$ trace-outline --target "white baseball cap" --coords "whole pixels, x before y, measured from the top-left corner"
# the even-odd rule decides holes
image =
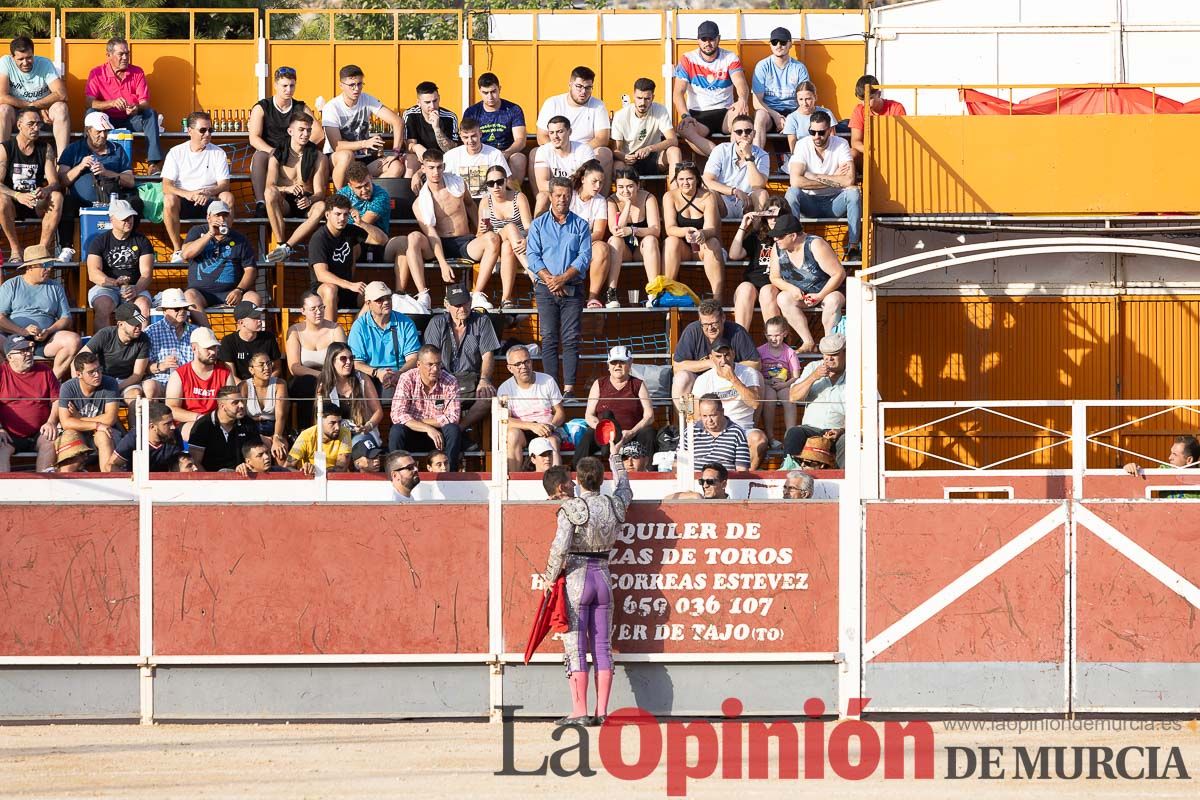
[[[552,452],[553,448],[549,440],[544,437],[535,437],[530,443],[528,449],[531,456],[548,454]]]
[[[619,345],[611,348],[607,360],[609,362],[628,362],[632,360],[632,355],[628,347]]]
[[[163,291],[160,296],[159,308],[164,309],[168,309],[189,308],[193,305],[187,301],[183,290],[178,288],[170,288]]]
[[[96,130],[112,130],[114,127],[108,115],[99,111],[93,111],[86,114],[84,120],[84,127]]]
[[[219,346],[219,341],[212,330],[206,327],[198,327],[190,334],[190,344],[195,348],[206,349]]]

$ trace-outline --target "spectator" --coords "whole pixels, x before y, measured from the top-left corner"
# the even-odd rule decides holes
[[[814,480],[812,476],[801,470],[791,470],[787,474],[782,491],[783,500],[803,500],[812,499],[814,491]]]
[[[614,171],[615,191],[608,199],[608,216],[610,232],[609,244],[612,249],[609,284],[611,289],[617,287],[623,262],[640,255],[647,281],[651,282],[662,272],[660,242],[663,231],[659,202],[652,193],[641,188],[641,182],[637,172],[630,168],[618,166]],[[619,305],[619,296],[613,296],[606,305],[613,308],[613,300]]]
[[[762,403],[762,378],[756,369],[742,364],[735,364],[733,349],[728,341],[720,339],[712,343],[709,358],[711,368],[697,377],[693,387],[693,394],[705,397],[716,397],[721,400],[723,412],[732,423],[744,431],[750,454],[750,469],[756,470],[760,467],[768,449],[768,440],[763,431],[753,427],[756,413]]]
[[[499,235],[501,242],[500,266],[502,291],[500,308],[504,310],[517,307],[512,295],[519,263],[521,269],[528,270],[528,261],[526,255],[528,225],[532,219],[528,201],[524,193],[509,188],[506,173],[501,167],[495,166],[488,169],[485,182],[487,194],[480,202],[477,214],[481,231],[489,230]]]
[[[80,336],[70,329],[72,321],[69,303],[61,283],[49,277],[55,260],[44,246],[36,245],[25,248],[21,265],[23,272],[0,285],[0,333],[7,335],[18,334],[26,336],[35,344],[37,356],[53,359],[53,373],[61,380],[69,373],[71,361],[80,348]]]
[[[556,117],[566,118],[569,124],[571,141],[589,146],[594,152],[594,158],[600,161],[604,172],[606,186],[610,185],[613,162],[613,154],[610,148],[610,116],[603,101],[593,96],[595,72],[586,66],[577,66],[572,71],[567,93],[552,96],[544,102],[537,119],[537,140],[541,146],[550,142],[549,125]]]
[[[647,387],[641,380],[631,375],[633,356],[628,347],[615,345],[608,354],[608,375],[597,379],[590,387],[585,414],[587,425],[575,450],[574,459],[576,466],[581,458],[594,455],[607,459],[613,449],[618,450],[628,442],[638,442],[648,453],[655,445],[654,413]],[[595,441],[595,433],[602,419],[615,423],[616,431],[610,444],[600,445]]]
[[[352,204],[344,195],[334,194],[327,203],[325,224],[314,233],[309,244],[309,260],[311,280],[310,291],[316,293],[323,303],[325,320],[336,321],[340,309],[360,309],[364,306],[363,294],[366,284],[354,279],[354,268],[361,251],[361,245],[371,240],[366,230],[350,223]],[[372,244],[384,244],[381,240]]]
[[[234,384],[233,376],[217,358],[219,343],[211,329],[203,326],[192,330],[190,342],[193,353],[192,360],[176,369],[169,377],[165,394],[166,404],[172,407],[176,421],[183,425],[181,435],[189,440],[193,422],[216,408],[218,392],[221,387]]]
[[[443,451],[439,450],[434,450],[428,455],[427,471],[433,473],[447,473],[450,471],[448,455]]]
[[[94,322],[97,328],[108,327],[114,308],[126,303],[132,305],[145,317],[150,316],[151,302],[150,286],[152,281],[155,252],[149,239],[134,229],[137,219],[136,212],[127,201],[118,200],[109,205],[108,213],[110,228],[92,237],[87,248],[86,260],[88,281],[91,285],[88,294],[88,304],[95,309]]]
[[[276,246],[267,253],[267,263],[277,263],[290,257],[300,243],[306,241],[321,224],[325,211],[325,195],[329,181],[329,167],[318,146],[310,140],[313,122],[305,113],[296,113],[287,126],[288,141],[269,157],[264,192],[265,211]],[[286,236],[285,217],[303,218],[290,237]]]
[[[826,240],[814,235],[804,235],[802,226],[797,219],[789,214],[781,214],[773,220],[770,235],[777,242],[770,259],[771,282],[778,291],[777,299],[781,312],[803,341],[798,352],[806,353],[815,351],[815,341],[807,322],[806,309],[821,307],[823,331],[832,331],[840,318],[846,302],[844,295],[839,289],[845,278],[845,272]]]
[[[571,183],[565,179],[557,177],[551,180],[550,213],[535,219],[530,227],[526,254],[534,282],[543,368],[550,377],[557,378],[560,347],[563,355],[563,390],[569,397],[574,391],[578,361],[583,303],[583,287],[586,283],[591,259],[591,231],[587,223],[569,210],[572,194]]]
[[[554,444],[548,439],[544,437],[536,437],[530,441],[528,448],[530,468],[533,472],[544,472],[553,466],[554,459],[556,454]]]
[[[423,81],[416,86],[417,102],[403,113],[404,136],[408,150],[405,176],[412,176],[422,167],[423,153],[428,149],[436,149],[444,154],[459,145],[458,120],[454,113],[440,107],[440,94],[436,85],[430,81]]]
[[[650,78],[638,78],[634,84],[632,101],[613,115],[611,131],[614,161],[633,170],[641,176],[660,174],[669,175],[682,157],[677,135],[669,111],[664,105],[654,102],[656,85]]]
[[[676,400],[691,392],[696,376],[710,369],[709,355],[715,342],[722,340],[731,344],[736,362],[742,365],[758,369],[760,365],[758,353],[747,331],[735,322],[728,321],[720,304],[707,299],[701,303],[698,309],[698,320],[689,324],[681,334],[675,348],[672,365],[673,373],[672,398]]]
[[[525,152],[527,133],[523,111],[518,105],[500,97],[500,86],[497,76],[490,72],[485,72],[478,78],[477,85],[482,100],[463,111],[463,120],[473,119],[478,121],[483,143],[501,151],[511,171],[512,180],[518,188],[527,176],[527,157]]]
[[[379,473],[382,468],[382,462],[385,451],[376,445],[374,440],[367,437],[361,439],[352,446],[351,461],[354,471],[362,473]]]
[[[151,402],[147,413],[148,421],[148,433],[147,444],[149,467],[149,472],[164,472],[171,471],[179,456],[184,455],[175,420],[171,409],[163,402]],[[137,430],[131,430],[119,440],[106,468],[102,467],[103,472],[126,471],[132,467],[138,436]]]
[[[211,143],[212,121],[210,113],[196,110],[187,116],[188,141],[171,148],[162,167],[163,223],[173,251],[171,263],[180,263],[185,260],[182,250],[181,219],[191,219],[210,216],[204,212],[212,201],[221,201],[229,210],[235,201],[230,188],[230,169],[225,151]]]
[[[350,427],[342,425],[343,412],[337,404],[325,404],[319,415],[319,420],[321,441],[320,448],[325,454],[325,471],[330,472],[349,472],[352,433]],[[318,427],[314,426],[301,431],[288,455],[286,465],[288,469],[301,471],[309,475],[314,474],[316,467],[316,455],[318,451]]]
[[[313,423],[312,401],[316,394],[317,383],[325,364],[327,348],[335,342],[344,343],[347,337],[340,325],[325,318],[325,306],[320,296],[310,290],[301,297],[301,308],[303,320],[289,327],[285,339],[285,348],[289,373],[293,376],[287,391],[297,409],[298,421],[301,427],[308,427]]]
[[[286,387],[282,379],[271,373],[272,361],[267,353],[257,352],[250,357],[248,365],[251,377],[241,384],[241,390],[246,399],[246,416],[255,424],[260,435],[270,440],[270,452],[277,461],[282,462],[286,459],[288,441],[286,433],[289,405]]]
[[[1200,443],[1194,435],[1180,435],[1175,437],[1165,464],[1160,463],[1160,467],[1166,469],[1173,469],[1194,468],[1200,465]],[[1136,462],[1130,462],[1124,465],[1123,470],[1128,474],[1139,477],[1143,475],[1143,471]],[[1186,493],[1185,499],[1192,497],[1193,493]]]
[[[848,227],[846,248],[843,255],[846,260],[853,260],[858,257],[862,220],[862,202],[861,189],[855,185],[855,169],[849,145],[832,131],[830,118],[821,111],[811,114],[809,136],[799,142],[789,164],[790,187],[787,192],[787,199],[793,213],[798,218],[807,217],[811,218],[832,217],[846,218]]]
[[[13,138],[3,137],[0,153],[0,175],[4,179],[0,186],[0,225],[10,247],[8,266],[20,267],[20,243],[16,231],[16,222],[41,218],[39,245],[48,251],[63,213],[64,198],[55,163],[55,152],[50,142],[39,141],[40,117],[33,109],[25,109],[16,113],[17,133]],[[75,251],[68,247],[63,250],[61,260],[74,261],[76,257]],[[0,67],[0,82],[4,70]],[[7,105],[0,105],[0,109],[8,109]]]
[[[79,354],[94,353],[99,357],[100,368],[104,375],[117,381],[118,391],[132,407],[134,401],[143,394],[142,382],[148,374],[151,348],[149,337],[143,332],[147,326],[147,320],[140,308],[132,303],[121,303],[114,313],[115,325],[99,329],[81,349]]]
[[[765,148],[767,134],[771,132],[783,132],[786,122],[784,118],[797,110],[796,93],[798,86],[810,78],[806,65],[791,56],[792,38],[791,32],[786,27],[776,27],[770,34],[771,55],[758,62],[753,72],[752,91],[757,109],[753,118],[754,132],[754,143],[760,148]]]
[[[714,296],[719,300],[723,294],[724,278],[724,257],[720,239],[721,207],[719,199],[703,187],[698,169],[691,161],[677,164],[674,180],[674,187],[668,190],[663,201],[665,235],[663,248],[664,274],[668,280],[677,280],[683,261],[691,259],[700,259]]]
[[[73,360],[74,370],[79,376],[62,383],[58,403],[59,409],[58,420],[65,433],[59,437],[57,447],[65,444],[62,436],[77,434],[83,439],[90,452],[98,457],[98,464],[106,466],[111,459],[115,445],[123,433],[118,417],[121,396],[116,380],[102,373],[99,356],[91,352],[80,352]]]
[[[37,453],[36,468],[39,473],[47,471],[55,464],[55,443],[58,433],[58,407],[56,402],[60,394],[60,383],[48,366],[34,362],[35,340],[23,335],[16,335],[8,338],[4,345],[5,363],[0,366],[0,472],[11,472],[11,458],[14,453],[33,451]]]
[[[17,36],[10,44],[10,54],[0,59],[0,141],[7,142],[22,110],[27,109],[37,112],[39,133],[43,124],[51,124],[57,153],[64,151],[69,144],[70,126],[66,85],[59,76],[53,62],[44,57],[34,55],[34,44],[28,36]]]
[[[474,401],[462,411],[460,426],[463,430],[470,429],[488,416],[496,389],[490,379],[494,371],[494,351],[500,347],[494,326],[488,315],[471,309],[469,295],[460,287],[454,286],[447,291],[445,299],[446,314],[439,314],[430,321],[424,332],[425,343],[438,346],[442,355],[443,367],[457,379],[460,401]]]
[[[251,108],[247,127],[249,144],[254,150],[250,170],[252,186],[256,203],[255,217],[267,217],[265,202],[268,162],[275,153],[290,143],[289,127],[295,115],[303,115],[313,122],[313,112],[303,101],[294,99],[297,77],[296,69],[288,66],[280,66],[274,71],[273,80],[274,89],[273,95],[262,99]],[[325,138],[323,126],[315,126],[310,133],[310,141],[315,144],[321,144]]]
[[[93,448],[89,447],[81,434],[74,431],[67,431],[59,435],[55,443],[56,466],[50,472],[65,474],[69,473],[86,472],[86,466],[94,460],[95,452]]]
[[[832,445],[830,438],[823,435],[810,436],[804,443],[804,447],[799,456],[799,466],[805,470],[813,470],[832,469],[836,464],[834,455],[830,449]]]
[[[196,417],[188,437],[189,446],[188,451],[202,471],[211,472],[233,470],[244,461],[243,448],[247,443],[264,444],[257,425],[247,415],[246,400],[240,387],[233,385],[225,385],[218,389],[213,409]]]
[[[737,115],[731,123],[731,141],[717,145],[708,156],[704,172],[705,186],[722,201],[721,216],[739,218],[748,210],[762,210],[768,198],[766,184],[769,173],[768,155],[763,149],[752,143],[754,133],[753,118],[748,115]]]
[[[458,471],[461,451],[461,429],[459,423],[461,412],[458,383],[454,376],[443,370],[442,352],[436,344],[424,344],[418,352],[416,368],[402,375],[397,385],[391,410],[392,425],[389,436],[389,450],[444,449],[450,459],[451,471]]]
[[[265,309],[246,300],[238,303],[234,310],[236,329],[221,340],[218,357],[239,382],[252,378],[250,363],[252,356],[260,353],[267,356],[270,376],[280,375],[281,356],[275,335],[266,330]]]
[[[368,232],[368,241],[374,246],[388,241],[388,233],[391,224],[392,200],[388,192],[381,186],[375,184],[369,172],[361,162],[352,162],[346,169],[346,184],[337,192],[350,201],[350,222]]]
[[[443,281],[447,286],[459,282],[449,264],[447,259],[462,259],[480,264],[471,299],[475,307],[489,309],[493,307],[484,293],[493,270],[500,257],[500,239],[497,233],[489,231],[475,235],[479,225],[472,223],[471,216],[475,209],[466,201],[466,184],[455,175],[446,175],[442,151],[429,147],[422,153],[422,169],[427,183],[421,190],[414,205],[418,230],[409,234],[406,249],[409,272],[419,293],[418,299],[429,311],[429,300],[424,274],[425,260],[435,259],[440,268]]]
[[[850,130],[851,136],[850,145],[856,160],[861,160],[865,150],[864,130],[865,126],[865,110],[863,101],[869,89],[870,94],[871,112],[873,116],[906,116],[906,111],[903,105],[897,101],[884,99],[877,86],[879,82],[873,75],[867,74],[859,78],[855,86],[855,95],[860,102],[852,112],[850,120]]]
[[[355,369],[354,358],[349,346],[342,342],[334,342],[329,345],[325,362],[316,388],[317,394],[325,405],[336,405],[341,409],[345,425],[356,436],[370,436],[377,444],[381,444],[378,428],[383,418],[383,410],[373,381]]]
[[[137,192],[130,158],[125,149],[110,142],[108,136],[113,127],[106,114],[95,110],[84,117],[84,135],[58,155],[58,176],[64,192],[64,209],[59,226],[60,240],[70,244],[75,240],[76,221],[82,208],[98,204],[110,204],[110,219],[112,207],[111,196],[115,194],[135,214],[142,211],[142,202]]]
[[[151,399],[163,397],[170,377],[180,365],[190,362],[194,356],[190,337],[199,328],[188,321],[191,306],[181,289],[171,288],[163,291],[160,296],[160,306],[163,318],[144,329],[150,342],[149,369],[150,377],[142,384],[146,397]]]
[[[392,292],[384,283],[376,281],[366,285],[365,296],[368,302],[367,311],[353,322],[347,342],[354,355],[355,366],[359,371],[372,378],[381,396],[390,398],[402,373],[414,368],[417,360],[417,351],[420,345],[416,328],[408,317],[392,309]]]
[[[401,177],[404,172],[404,142],[403,125],[399,116],[375,97],[363,92],[364,80],[363,70],[355,65],[345,65],[339,72],[339,81],[342,87],[340,94],[325,104],[321,110],[325,141],[325,152],[330,155],[333,169],[332,176],[335,189],[341,189],[345,184],[345,170],[353,160],[358,160],[364,163],[372,175],[379,177]],[[384,155],[384,136],[370,131],[372,115],[392,127],[392,150]]]
[[[796,109],[786,117],[783,130],[788,142],[787,153],[793,153],[798,141],[809,136],[808,129],[812,114],[819,110],[825,112],[831,120],[835,119],[833,112],[822,106],[817,106],[817,90],[815,84],[808,80],[798,83],[795,93]]]
[[[190,262],[188,287],[185,296],[194,308],[192,314],[197,323],[207,327],[208,321],[204,310],[210,306],[233,306],[244,300],[258,306],[262,304],[261,297],[253,288],[257,277],[256,254],[247,238],[232,227],[232,214],[230,206],[219,200],[208,204],[206,224],[194,226],[188,233],[182,252],[185,259]]]
[[[393,488],[393,501],[403,503],[415,502],[411,491],[421,482],[418,466],[415,459],[405,451],[393,451],[386,457],[385,468]]]
[[[730,499],[727,491],[728,471],[722,463],[704,463],[698,482],[701,488],[701,492],[691,491],[683,491],[670,494],[663,499],[667,500],[693,499],[720,500],[726,500]]]
[[[523,346],[514,346],[507,351],[506,360],[511,377],[500,385],[496,396],[507,399],[509,417],[507,447],[509,472],[519,471],[523,461],[522,454],[528,436],[548,438],[554,450],[553,464],[561,464],[560,441],[555,429],[566,419],[562,404],[563,396],[553,376],[534,371],[528,349]]]
[[[765,341],[758,349],[765,384],[762,390],[763,402],[762,409],[763,429],[775,448],[782,447],[781,441],[773,439],[776,404],[782,407],[785,431],[796,425],[796,406],[790,399],[790,388],[798,378],[801,370],[796,352],[786,342],[787,322],[781,315],[767,319],[765,326]]]
[[[284,467],[275,465],[272,451],[260,441],[247,441],[242,448],[242,461],[233,470],[244,477],[256,476],[261,474],[285,472],[290,472]]]
[[[729,258],[735,261],[746,261],[742,281],[738,284],[734,294],[734,318],[737,323],[748,330],[752,325],[756,301],[761,309],[764,321],[779,314],[778,298],[779,290],[770,281],[770,259],[774,243],[768,232],[770,223],[781,213],[786,212],[787,204],[783,197],[773,196],[767,200],[766,207],[761,211],[752,211],[744,214],[728,250]]]
[[[556,501],[564,500],[574,496],[575,488],[569,472],[563,465],[557,465],[544,471],[542,480],[543,486],[549,500]]]
[[[627,472],[634,473],[651,471],[650,452],[636,439],[632,439],[621,446],[619,453]]]
[[[192,473],[200,471],[194,459],[187,453],[180,453],[175,458],[169,471],[183,473]]]
[[[149,90],[144,71],[131,63],[131,51],[129,41],[117,35],[106,42],[107,61],[90,70],[85,89],[85,99],[88,108],[95,112],[103,112],[114,123],[145,135],[150,174],[160,172],[163,156],[160,141],[160,127],[159,114],[150,105]]]
[[[723,465],[727,470],[749,470],[750,454],[746,435],[743,429],[729,421],[724,412],[722,401],[714,395],[703,395],[695,404],[700,419],[693,423],[693,463],[708,464],[715,463]]]
[[[807,402],[801,424],[787,431],[784,442],[785,452],[793,456],[800,454],[811,437],[821,436],[833,443],[836,454],[836,463],[839,468],[844,467],[845,435],[845,336],[831,333],[820,340],[819,349],[823,358],[807,365],[790,391],[790,399],[794,402]]]
[[[733,117],[750,113],[750,90],[739,57],[734,53],[720,47],[720,31],[715,21],[707,20],[699,25],[697,33],[699,45],[696,50],[685,53],[674,72],[673,103],[679,117],[678,132],[698,154],[706,157],[714,147],[709,137],[713,134],[729,130]]]
[[[589,289],[587,308],[602,308],[606,304],[599,299],[605,289],[610,251],[607,241],[608,233],[608,205],[602,190],[603,170],[599,161],[591,160],[580,167],[572,178],[573,193],[569,210],[588,224],[591,232],[591,261],[588,269]],[[615,288],[619,271],[605,294],[605,301],[611,303],[611,307],[618,307]]]
[[[502,170],[506,178],[510,173],[509,166],[499,150],[489,145],[483,144],[478,119],[464,119],[459,129],[461,145],[445,152],[444,161],[446,173],[456,175],[466,184],[471,197],[476,200],[483,198],[486,192],[486,176],[492,167]]]
[[[571,122],[564,116],[551,117],[546,124],[548,142],[537,147],[533,159],[533,188],[536,192],[534,211],[535,218],[541,215],[549,207],[552,178],[570,179],[583,164],[596,158],[595,152],[589,144],[571,140]]]

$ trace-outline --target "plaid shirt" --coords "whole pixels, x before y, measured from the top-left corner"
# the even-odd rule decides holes
[[[191,333],[198,327],[191,323],[185,323],[182,335],[177,340],[173,326],[164,319],[147,326],[145,333],[150,341],[150,362],[155,363],[173,354],[177,355],[179,366],[191,362],[194,356],[190,341]],[[165,386],[171,373],[167,371],[163,371],[151,377]]]
[[[460,418],[461,404],[458,393],[458,380],[444,370],[440,370],[437,383],[428,391],[420,378],[419,368],[414,368],[402,374],[396,386],[392,402],[391,419],[393,423],[407,425],[413,421],[436,420],[439,427],[458,422]]]

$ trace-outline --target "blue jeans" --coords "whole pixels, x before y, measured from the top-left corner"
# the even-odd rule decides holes
[[[389,431],[389,450],[428,451],[435,449],[431,437],[426,433],[412,430],[401,424],[394,424]],[[458,423],[450,423],[440,428],[443,439],[443,450],[447,455],[451,471],[458,471],[462,449],[461,436],[462,432]]]
[[[158,112],[151,107],[131,115],[126,121],[113,121],[114,127],[128,126],[132,130],[144,133],[147,144],[147,160],[151,162],[161,162],[164,157],[161,148],[159,137]]]
[[[561,297],[554,296],[540,280],[535,286],[535,297],[538,314],[541,346],[542,371],[558,380],[560,346],[562,351],[563,371],[563,386],[575,386],[577,371],[579,346],[581,339],[581,317],[584,304],[584,286],[580,283],[573,284],[573,296]]]
[[[848,226],[847,245],[858,245],[861,240],[862,208],[861,188],[856,186],[843,189],[839,194],[828,196],[814,196],[794,187],[788,189],[786,199],[794,215],[798,218],[826,218],[831,217],[846,218]]]

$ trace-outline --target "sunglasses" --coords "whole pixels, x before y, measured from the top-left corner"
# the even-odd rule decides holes
[[[719,37],[699,37],[698,40],[702,42],[710,42],[719,41]]]
[[[770,45],[775,46],[789,45],[791,44],[790,40],[774,39],[770,39]]]
[[[506,182],[506,179],[495,179],[486,181],[486,186],[490,188],[499,188],[505,186]]]
[[[275,78],[294,78],[297,76],[297,72],[295,68],[285,66],[281,66],[275,72]]]
[[[809,129],[808,131],[809,135],[815,137],[822,137],[826,136],[830,133],[830,129],[825,129],[817,130]]]
[[[707,478],[698,479],[698,483],[703,486],[712,486],[716,485],[721,482],[719,479]]]
[[[513,369],[517,369],[525,367],[530,365],[530,358],[522,361],[508,364],[508,366]]]
[[[753,128],[743,128],[739,129],[733,130],[733,133],[737,135],[753,135]]]
[[[407,465],[398,467],[393,470],[393,472],[401,472],[413,470],[417,470],[418,469],[417,465],[414,463]]]
[[[202,127],[198,127],[194,129],[195,131],[202,135],[208,134],[211,132],[211,128],[206,127],[200,128]]]

